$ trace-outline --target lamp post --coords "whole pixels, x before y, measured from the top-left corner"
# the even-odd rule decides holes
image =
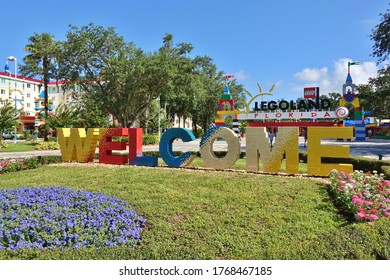
[[[11,61],[15,62],[14,63],[15,69],[15,86],[14,90],[15,94],[14,98],[15,112],[15,117],[16,119],[17,111],[16,113],[17,107],[17,98],[16,94],[17,82],[17,58],[13,56],[10,56],[6,58],[8,59],[6,60]],[[17,141],[17,124],[15,125],[14,134],[14,143],[18,142]]]

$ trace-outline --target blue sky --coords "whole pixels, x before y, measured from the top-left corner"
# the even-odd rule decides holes
[[[40,33],[47,32],[55,36],[56,40],[64,40],[70,24],[78,26],[86,25],[90,22],[107,27],[112,27],[128,41],[132,41],[139,47],[146,51],[156,51],[162,44],[162,37],[167,33],[173,34],[176,43],[185,42],[193,43],[194,48],[193,55],[207,55],[213,58],[218,69],[232,75],[252,93],[258,93],[257,82],[267,91],[276,83],[272,98],[294,99],[303,95],[303,87],[308,86],[319,86],[321,93],[340,92],[345,81],[348,61],[359,61],[361,65],[352,67],[352,77],[355,83],[365,83],[369,77],[375,76],[378,68],[375,58],[371,57],[373,42],[368,38],[372,30],[380,21],[379,13],[384,13],[390,7],[388,1],[376,0],[304,0],[300,1],[220,0],[122,0],[100,1],[83,0],[51,1],[3,1],[1,5],[3,26],[0,30],[0,58],[5,62],[7,57],[11,55],[17,57],[19,64],[26,54],[23,49],[34,32]]]

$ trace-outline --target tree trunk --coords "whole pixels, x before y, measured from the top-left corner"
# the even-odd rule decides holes
[[[47,59],[44,59],[43,61],[44,69],[47,69],[45,70],[44,71],[44,113],[45,117],[44,136],[44,141],[47,142],[48,140],[48,128],[47,124],[48,114],[49,109],[48,106],[48,85],[49,79],[47,71],[48,65],[47,66],[48,62]]]

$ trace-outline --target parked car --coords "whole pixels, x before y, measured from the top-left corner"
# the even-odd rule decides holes
[[[6,131],[4,132],[3,133],[3,139],[13,139],[15,138],[14,134],[15,136],[15,132],[14,131],[8,132],[10,131]],[[17,133],[16,136],[17,140],[18,139],[23,136],[23,134]]]

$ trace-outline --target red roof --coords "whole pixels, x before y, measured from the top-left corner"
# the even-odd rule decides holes
[[[17,75],[17,77],[18,79],[32,82],[41,83],[41,80],[32,78],[25,77],[23,76]],[[5,72],[0,72],[0,76],[9,77],[15,78],[14,77],[16,76],[13,74],[9,74]]]

